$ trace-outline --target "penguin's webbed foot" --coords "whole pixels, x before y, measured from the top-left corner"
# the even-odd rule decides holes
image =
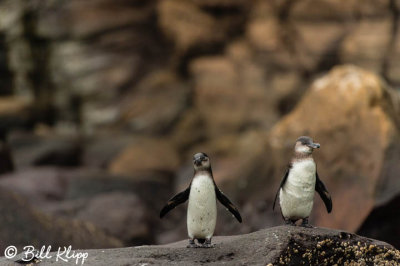
[[[211,244],[211,239],[206,239],[205,242],[200,246],[203,248],[211,248],[215,247],[215,244]]]
[[[295,222],[290,219],[285,219],[285,224],[288,225],[295,226],[296,225]]]
[[[301,225],[302,227],[309,228],[313,228],[313,226],[308,223],[308,218],[303,218]]]
[[[195,248],[200,247],[195,243],[194,239],[189,239],[189,245],[188,243],[187,248]]]

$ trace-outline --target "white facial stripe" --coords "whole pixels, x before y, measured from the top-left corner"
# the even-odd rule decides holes
[[[309,146],[301,145],[296,145],[295,150],[296,152],[301,153],[307,153],[311,151],[311,148],[307,147]]]
[[[202,161],[201,165],[197,166],[198,165],[194,164],[194,168],[197,170],[204,170],[209,168],[210,166],[210,161],[208,160],[204,161]]]

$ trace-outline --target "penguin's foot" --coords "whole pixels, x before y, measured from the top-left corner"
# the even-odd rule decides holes
[[[195,241],[193,240],[195,239],[189,239],[189,245],[188,243],[187,248],[196,248],[200,246],[196,245]]]
[[[308,223],[308,218],[304,218],[302,221],[301,226],[307,228],[313,228],[313,226]]]
[[[211,244],[211,239],[206,239],[205,242],[200,246],[203,248],[211,248],[215,247],[215,244]]]
[[[293,226],[296,226],[295,222],[290,219],[285,219],[285,224]]]

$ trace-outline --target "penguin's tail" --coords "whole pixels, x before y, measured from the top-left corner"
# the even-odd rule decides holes
[[[204,244],[206,239],[197,239],[198,243],[200,244]]]

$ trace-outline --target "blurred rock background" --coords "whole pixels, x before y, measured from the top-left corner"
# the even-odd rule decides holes
[[[67,0],[5,0],[0,2],[0,211],[0,249],[12,244],[19,246],[30,244],[72,245],[76,248],[112,247],[171,242],[186,237],[185,206],[178,207],[163,220],[158,219],[158,211],[170,197],[187,186],[192,176],[191,158],[194,152],[203,151],[211,157],[216,183],[238,205],[245,220],[240,225],[220,206],[216,235],[239,234],[282,223],[279,211],[272,212],[272,201],[288,161],[295,139],[301,135],[310,135],[322,145],[315,153],[319,174],[332,194],[334,211],[328,215],[317,195],[311,223],[320,226],[341,229],[386,241],[400,248],[400,92],[400,43],[399,24],[400,0],[320,0],[229,1],[223,0]]]

